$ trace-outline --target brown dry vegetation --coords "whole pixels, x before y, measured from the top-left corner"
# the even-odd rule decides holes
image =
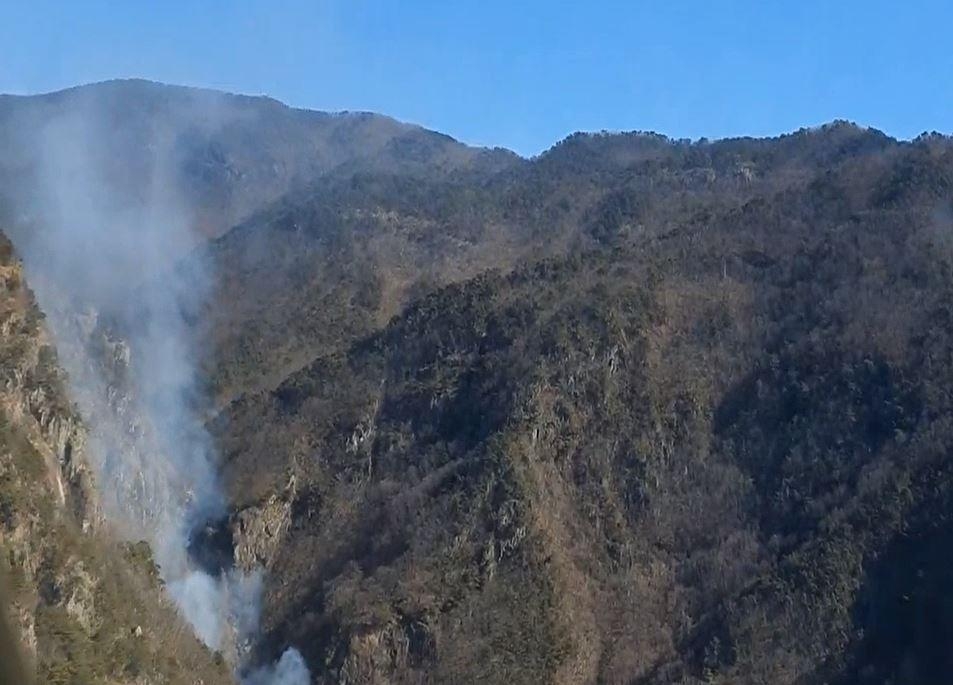
[[[420,297],[377,333],[371,316],[356,328],[325,328],[325,339],[302,334],[300,347],[320,354],[270,391],[247,394],[216,420],[231,497],[240,509],[295,481],[291,523],[271,567],[263,655],[289,642],[304,651],[320,682],[838,682],[941,682],[949,666],[941,646],[952,618],[942,598],[950,587],[944,556],[929,542],[948,533],[950,341],[943,314],[950,306],[950,252],[945,246],[953,165],[949,141],[931,137],[903,146],[875,133],[840,124],[776,140],[687,145],[640,136],[573,138],[529,166],[486,182],[475,203],[433,222],[435,240],[443,239],[463,214],[502,217],[511,198],[540,192],[543,178],[560,189],[506,216],[508,241],[521,246],[515,269],[483,274]],[[359,266],[378,234],[369,228],[365,237],[344,240],[356,257],[340,265],[339,278],[364,284]],[[353,299],[334,311],[308,311],[307,325],[374,310]],[[562,202],[575,217],[553,222],[554,241],[537,242]],[[497,249],[476,239],[467,257]],[[742,163],[756,170],[752,178],[729,174]],[[317,234],[336,223],[303,223]]]

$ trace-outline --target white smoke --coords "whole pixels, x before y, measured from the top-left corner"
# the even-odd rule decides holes
[[[243,573],[231,572],[216,578],[201,570],[189,570],[185,575],[172,581],[168,586],[168,591],[200,639],[213,648],[221,647],[225,643],[230,630],[239,646],[253,636],[258,627],[262,581],[261,572]]]
[[[310,681],[310,675],[305,663],[299,652],[293,648],[288,648],[274,665],[265,667],[254,672],[244,680],[244,685],[308,685]]]
[[[225,501],[215,468],[212,442],[199,418],[195,331],[188,321],[208,293],[212,275],[203,269],[173,270],[174,264],[196,244],[192,212],[179,191],[177,139],[188,122],[150,124],[149,116],[139,118],[140,125],[117,140],[109,108],[90,99],[52,117],[20,153],[30,162],[30,181],[23,190],[22,224],[14,236],[71,382],[71,391],[91,431],[90,457],[107,519],[132,539],[148,539],[170,595],[197,634],[210,648],[238,651],[257,631],[261,586],[261,573],[243,574],[234,570],[214,577],[194,565],[188,553],[189,537],[196,527],[226,514]],[[287,652],[275,666],[255,673],[255,685],[308,683],[308,672],[298,652]],[[190,111],[183,117],[200,122],[207,135],[226,115],[219,99],[203,93],[201,117]],[[114,339],[111,329],[119,330],[129,345]]]
[[[172,581],[169,585],[169,592],[180,608],[184,616],[193,627],[198,637],[209,646],[217,647],[222,644],[224,631],[223,624],[225,617],[221,612],[225,599],[225,590],[215,578],[202,571],[194,571]]]

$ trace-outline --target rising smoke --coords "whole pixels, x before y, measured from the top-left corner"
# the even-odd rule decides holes
[[[245,679],[245,685],[298,685],[309,681],[309,673],[302,657],[295,649],[288,649],[274,665],[265,667],[254,672]]]
[[[181,133],[208,135],[228,121],[229,110],[215,94],[201,93],[194,98],[192,109],[162,122],[142,116],[131,129],[115,130],[109,108],[95,100],[81,98],[37,128],[20,153],[29,163],[29,181],[21,191],[19,249],[71,380],[71,391],[91,431],[90,454],[106,518],[128,538],[149,540],[171,598],[206,645],[229,654],[240,666],[242,649],[256,634],[262,575],[232,569],[213,574],[199,567],[188,553],[191,534],[205,522],[226,516],[226,505],[215,467],[212,443],[200,419],[195,333],[189,319],[209,293],[212,275],[207,268],[172,268],[195,245],[194,214],[180,191]],[[310,676],[299,654],[290,648],[277,664],[255,672],[247,682],[256,685],[307,685]],[[36,123],[23,121],[25,131]]]

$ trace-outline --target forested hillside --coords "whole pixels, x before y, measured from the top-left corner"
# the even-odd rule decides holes
[[[194,212],[190,247],[98,302],[38,258],[32,268],[95,314],[96,333],[123,352],[130,370],[143,358],[134,341],[152,323],[141,293],[174,289],[175,320],[192,336],[199,383],[182,406],[207,426],[227,512],[193,531],[188,554],[213,574],[263,572],[261,627],[250,643],[250,665],[270,663],[293,646],[317,683],[830,683],[948,683],[953,615],[953,521],[953,139],[933,133],[905,142],[844,121],[768,139],[674,140],[653,133],[574,134],[534,159],[478,148],[379,116],[303,112],[272,102],[134,82],[108,84],[32,99],[0,100],[0,126],[83,107],[108,114],[116,133],[103,136],[102,155],[114,161],[115,196],[135,206],[133,188],[156,168],[144,132],[174,143],[162,179],[174,179]],[[38,159],[11,153],[0,166],[6,180],[1,208],[16,245],[45,230],[29,200]],[[121,545],[94,525],[92,536],[119,563],[139,564],[128,581],[156,592],[145,548]],[[34,481],[4,480],[3,506],[35,514]],[[104,654],[104,632],[70,624],[57,643]],[[50,347],[18,379],[53,373],[57,398],[71,395]],[[72,604],[32,583],[30,599],[67,622]],[[138,668],[161,674],[163,652],[143,648]],[[197,668],[207,668],[205,648],[181,635]],[[140,435],[140,416],[124,408],[123,425]],[[136,375],[109,382],[120,396]],[[53,450],[62,470],[70,452]],[[54,656],[50,669],[76,662]],[[83,527],[75,506],[68,525]]]
[[[506,249],[470,229],[471,250],[498,255],[500,269],[469,278],[449,269],[434,280],[461,281],[417,298],[376,333],[374,297],[352,295],[340,308],[317,307],[299,319],[321,331],[307,342],[324,353],[269,391],[236,401],[215,423],[233,503],[242,510],[283,501],[288,523],[266,558],[271,576],[266,615],[272,641],[299,644],[311,662],[326,665],[328,681],[357,682],[761,682],[943,682],[951,666],[944,642],[953,618],[948,603],[949,474],[951,342],[946,313],[951,305],[951,146],[935,136],[904,145],[845,123],[776,140],[678,144],[647,136],[577,136],[507,178],[489,180],[452,216],[432,210],[431,240],[446,240],[474,214],[477,226],[505,225]],[[381,290],[381,268],[368,269],[378,280],[342,266],[366,259],[384,230],[354,231],[359,253],[339,266],[342,280]],[[335,221],[303,219],[298,228],[318,232]],[[531,193],[535,201],[507,211],[509,199]],[[378,200],[381,214],[405,195]],[[354,317],[354,327],[333,325],[336,316]]]

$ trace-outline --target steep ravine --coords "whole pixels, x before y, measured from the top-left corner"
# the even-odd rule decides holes
[[[10,603],[8,611],[27,662],[38,684],[76,683],[209,685],[232,682],[224,660],[204,647],[184,623],[164,593],[147,544],[122,543],[104,519],[89,465],[87,430],[68,397],[67,382],[39,311],[8,240],[0,234],[0,457],[0,547]]]

